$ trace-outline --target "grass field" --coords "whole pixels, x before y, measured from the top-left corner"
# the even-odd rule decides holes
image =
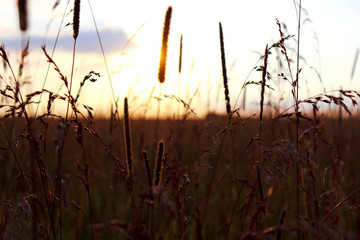
[[[94,118],[91,106],[79,106],[78,99],[83,85],[98,78],[99,74],[92,72],[86,75],[77,93],[72,88],[73,69],[67,78],[43,46],[44,54],[64,85],[65,93],[57,93],[43,88],[28,94],[23,93],[22,74],[28,49],[22,51],[18,74],[14,74],[14,63],[10,62],[5,49],[1,45],[0,52],[3,63],[1,98],[2,116],[0,122],[0,239],[360,239],[359,185],[360,177],[357,173],[360,155],[359,142],[360,138],[358,106],[359,92],[351,90],[340,90],[324,93],[305,99],[299,99],[299,84],[301,77],[299,42],[298,37],[296,59],[291,60],[285,43],[294,37],[286,34],[278,21],[280,40],[266,47],[255,70],[262,74],[258,82],[248,81],[244,85],[258,85],[259,110],[253,114],[241,109],[234,109],[229,95],[224,40],[221,23],[219,23],[219,45],[221,56],[225,105],[224,115],[209,113],[204,117],[194,117],[190,103],[175,96],[159,96],[158,112],[167,110],[161,107],[164,101],[176,101],[183,114],[173,113],[174,118],[150,118],[144,112],[143,117],[132,118],[132,101],[126,98],[115,103],[108,118]],[[290,87],[292,102],[286,109],[279,109],[275,98],[265,102],[266,92],[272,89],[272,78],[276,74]],[[159,74],[159,83],[165,82],[167,42],[172,11],[170,7],[165,15]],[[268,57],[277,51],[284,68],[282,72],[270,73]],[[74,2],[74,57],[79,26],[80,0]],[[47,104],[46,111],[36,116],[28,110],[37,105],[40,94]],[[26,32],[24,2],[19,0],[20,28]],[[55,114],[53,105],[58,101],[66,102],[67,108],[62,115]]]
[[[61,186],[56,189],[59,156],[56,150],[65,126],[61,120],[48,120],[47,125],[35,120],[32,127],[39,144],[37,149],[46,178],[41,178],[36,158],[33,154],[26,131],[24,119],[3,119],[1,170],[1,217],[1,232],[4,239],[29,237],[33,234],[40,238],[59,238],[61,230],[63,239],[91,238],[90,222],[93,222],[94,239],[154,238],[175,239],[181,236],[185,239],[261,238],[281,236],[285,239],[296,238],[297,225],[296,180],[296,161],[300,162],[301,175],[300,188],[300,222],[302,238],[335,239],[356,239],[359,234],[358,194],[349,195],[358,188],[357,159],[360,154],[358,147],[359,132],[355,130],[358,123],[356,116],[339,122],[337,118],[322,117],[317,126],[319,132],[311,134],[304,133],[300,143],[304,153],[299,156],[292,140],[295,134],[294,119],[288,118],[276,121],[263,134],[260,169],[264,196],[262,200],[257,191],[257,179],[254,167],[258,157],[258,141],[254,138],[258,131],[258,118],[244,119],[235,116],[230,125],[226,116],[209,116],[209,119],[184,121],[164,120],[159,121],[159,134],[165,146],[161,180],[157,186],[149,187],[143,151],[147,151],[151,169],[155,169],[156,145],[154,139],[156,120],[131,120],[134,170],[130,189],[125,166],[125,151],[118,122],[101,119],[94,120],[94,129],[101,137],[102,141],[84,129],[82,135],[83,140],[79,142],[79,134],[70,129],[78,127],[71,123],[64,147],[61,163]],[[300,129],[311,129],[311,124],[304,122]],[[87,188],[91,194],[91,216]],[[49,206],[47,206],[44,190],[48,194]],[[7,146],[5,135],[11,140]],[[272,120],[264,119],[265,126]],[[25,179],[21,175],[18,167],[22,169]],[[154,178],[153,170],[149,174]],[[25,188],[25,180],[29,188]],[[103,146],[104,142],[109,152]]]

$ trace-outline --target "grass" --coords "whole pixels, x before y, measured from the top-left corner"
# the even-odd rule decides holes
[[[44,54],[66,89],[64,95],[43,89],[24,95],[22,91],[21,75],[27,53],[28,44],[23,51],[17,76],[4,48],[0,46],[0,56],[12,76],[0,78],[7,86],[0,91],[3,113],[0,123],[0,239],[230,239],[358,239],[360,235],[359,192],[359,143],[358,116],[355,112],[360,93],[352,90],[341,90],[326,92],[304,99],[299,99],[298,89],[301,78],[299,38],[297,40],[296,71],[287,49],[287,42],[293,37],[284,33],[278,21],[280,40],[266,47],[260,59],[263,64],[253,68],[262,73],[260,81],[247,81],[244,86],[259,85],[259,113],[250,116],[230,104],[223,28],[219,22],[219,37],[221,57],[219,64],[222,69],[226,107],[226,115],[209,114],[204,118],[190,119],[189,114],[194,112],[190,103],[175,95],[160,95],[161,101],[177,101],[185,110],[183,115],[169,119],[147,119],[145,112],[142,119],[131,119],[132,103],[131,98],[124,98],[124,114],[120,114],[116,101],[108,119],[93,118],[91,106],[81,106],[78,102],[83,86],[95,81],[101,76],[92,70],[84,77],[76,94],[72,90],[72,84],[43,46]],[[294,104],[284,109],[275,108],[276,104],[265,96],[271,86],[274,73],[290,85]],[[172,8],[169,7],[165,17],[162,56],[159,66],[159,82],[165,82],[166,54]],[[48,98],[46,111],[38,116],[30,116],[27,110],[30,105],[37,105],[36,97]],[[75,63],[76,37],[79,33],[80,17],[80,1],[75,1],[74,22],[74,47],[72,69]],[[54,101],[64,102],[68,105],[65,117],[54,113]],[[270,72],[274,52],[284,68],[275,73]],[[21,5],[21,22],[26,21],[26,6]],[[181,72],[182,43],[179,52],[179,75]],[[335,106],[336,110],[320,111],[325,106]],[[349,114],[340,118],[338,108]],[[27,27],[21,26],[23,32]]]
[[[294,145],[289,139],[289,128],[296,120],[289,118],[278,120],[269,131],[263,132],[264,156],[264,165],[260,167],[263,179],[265,212],[257,213],[256,200],[256,177],[253,173],[254,161],[257,157],[257,146],[253,143],[247,147],[252,135],[256,137],[258,121],[254,119],[244,120],[236,117],[231,127],[232,137],[225,139],[223,149],[220,154],[215,185],[209,199],[207,214],[205,219],[196,220],[208,195],[207,185],[213,170],[215,158],[214,154],[218,154],[223,135],[219,130],[229,131],[227,126],[227,117],[218,117],[206,120],[187,121],[183,123],[181,139],[172,140],[171,129],[174,124],[172,120],[160,120],[160,131],[165,138],[167,159],[164,164],[162,182],[152,191],[146,174],[149,172],[140,153],[146,148],[151,169],[156,169],[155,164],[156,153],[151,149],[153,132],[148,130],[144,137],[140,132],[133,131],[134,173],[133,194],[142,222],[137,226],[133,220],[134,207],[126,185],[127,181],[123,181],[124,170],[115,158],[99,147],[99,141],[91,133],[84,131],[84,142],[85,156],[88,160],[89,182],[91,194],[95,238],[123,238],[127,235],[132,236],[143,225],[148,235],[156,239],[161,235],[165,238],[175,238],[180,235],[187,239],[197,239],[196,235],[201,233],[204,239],[221,238],[225,236],[230,223],[230,216],[234,214],[228,239],[247,235],[264,234],[270,227],[277,229],[282,211],[286,208],[286,216],[282,228],[282,236],[288,238],[296,236],[296,219],[294,215],[296,211],[296,179],[292,173],[296,163],[296,153]],[[342,125],[343,140],[347,142],[353,142],[348,149],[332,147],[318,138],[316,151],[311,151],[312,136],[304,136],[303,143],[308,149],[309,156],[302,156],[301,168],[304,175],[304,183],[302,191],[306,192],[305,198],[301,195],[301,207],[309,206],[301,217],[302,231],[306,238],[315,238],[317,233],[322,240],[334,236],[357,236],[356,222],[360,219],[356,209],[358,204],[356,192],[340,206],[331,210],[356,189],[359,180],[356,173],[357,163],[350,160],[360,155],[356,145],[358,133]],[[40,189],[41,183],[39,173],[30,176],[31,165],[27,159],[32,159],[29,147],[25,152],[27,142],[22,138],[14,150],[21,167],[28,177],[31,194],[27,193],[26,188],[20,176],[9,146],[5,145],[3,151],[6,161],[2,161],[2,233],[4,238],[27,236],[32,232],[29,209],[23,207],[25,197],[30,205],[33,194],[38,198],[32,203],[39,208],[40,223],[44,224],[46,212],[40,211],[44,206],[44,194]],[[62,186],[63,194],[62,225],[63,239],[81,237],[90,238],[90,211],[87,191],[85,185],[84,169],[81,145],[76,139],[76,132],[69,132],[62,163]],[[55,144],[50,142],[44,155],[50,184],[56,181],[56,160]],[[337,124],[337,119],[325,118],[320,121],[324,132],[322,137],[335,141],[336,137],[332,131],[332,124]],[[48,139],[55,139],[58,135],[59,121],[53,119],[48,122],[49,126]],[[109,120],[96,119],[96,132],[107,132],[110,124]],[[13,138],[22,131],[23,119],[16,119],[12,130],[15,134]],[[117,141],[114,145],[112,155],[122,156],[121,142]],[[39,121],[35,126],[37,135],[44,132],[44,126]],[[356,126],[358,120],[352,118],[344,120],[347,126]],[[142,120],[132,120],[132,129],[137,129],[143,124]],[[233,160],[229,146],[235,143],[234,151],[239,156]],[[24,227],[22,231],[13,232],[14,226],[22,223]],[[145,125],[150,129],[154,129],[155,121],[148,120]],[[255,230],[253,221],[258,213],[258,231]],[[103,135],[103,142],[111,142],[110,136]],[[11,119],[3,120],[3,125],[7,126],[11,125]],[[264,118],[265,125],[272,120]],[[37,234],[40,239],[43,233],[39,231]],[[228,170],[231,166],[237,173]],[[57,214],[55,226],[59,224]],[[35,186],[30,185],[33,177]],[[119,129],[112,134],[119,135]],[[314,228],[319,222],[319,229]],[[180,150],[178,140],[182,143]],[[151,227],[155,228],[150,235]]]

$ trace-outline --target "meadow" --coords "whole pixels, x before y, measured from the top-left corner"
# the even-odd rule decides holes
[[[53,71],[57,72],[59,82],[63,82],[65,93],[57,93],[47,89],[40,89],[27,94],[23,93],[22,74],[28,52],[27,46],[22,52],[18,67],[9,60],[6,49],[1,45],[0,54],[3,64],[1,76],[1,93],[0,176],[0,239],[360,239],[359,184],[360,178],[357,174],[360,138],[358,106],[359,92],[352,90],[337,90],[323,93],[304,99],[299,98],[299,86],[302,82],[300,52],[301,10],[297,35],[287,34],[279,21],[279,41],[265,46],[255,70],[260,73],[258,81],[247,81],[243,86],[255,85],[258,89],[258,111],[251,115],[242,108],[233,108],[229,93],[224,37],[221,23],[219,23],[219,45],[221,56],[222,79],[225,105],[224,114],[209,113],[202,118],[196,117],[190,101],[174,96],[157,95],[159,113],[168,110],[162,107],[164,101],[175,101],[183,114],[171,113],[169,118],[147,117],[146,112],[140,117],[132,118],[132,98],[115,101],[107,118],[94,118],[91,106],[79,105],[78,100],[83,86],[96,81],[101,76],[92,70],[84,78],[76,92],[73,87],[73,71],[64,74],[43,45],[43,52]],[[170,33],[172,7],[168,7],[165,17],[158,79],[160,83],[166,82],[167,40]],[[286,108],[280,108],[276,98],[265,100],[268,91],[272,91],[276,76],[289,86],[292,101]],[[80,0],[75,0],[73,14],[74,56],[80,21]],[[20,30],[26,31],[26,1],[19,1]],[[40,94],[46,103],[46,111],[34,115],[29,109],[38,105]],[[277,62],[283,64],[280,72],[272,72],[269,58],[277,54]],[[66,102],[65,114],[55,114],[54,102]],[[290,56],[287,42],[296,43],[294,59]],[[181,70],[181,45],[179,56],[179,73]]]

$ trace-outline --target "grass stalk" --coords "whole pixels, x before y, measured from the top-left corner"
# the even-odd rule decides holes
[[[164,83],[165,81],[166,65],[167,61],[168,41],[169,36],[171,19],[172,13],[172,8],[171,6],[167,9],[166,13],[164,23],[162,41],[161,50],[161,54],[160,58],[158,75],[158,79],[160,83]]]
[[[285,223],[286,209],[283,209],[281,212],[280,220],[279,223],[279,227],[282,227],[284,224]],[[276,240],[280,240],[282,235],[282,231],[280,229],[276,234]]]
[[[297,39],[297,51],[296,70],[297,68],[296,75],[295,83],[296,89],[295,107],[296,119],[296,145],[297,151],[299,154],[301,150],[300,147],[300,131],[299,120],[300,122],[299,113],[299,84],[300,62],[300,46],[301,20],[302,4],[302,0],[299,0],[298,16]],[[297,159],[296,164],[296,184],[297,188],[296,193],[297,217],[297,237],[299,240],[301,236],[300,221],[300,169],[299,163],[300,159]]]
[[[131,132],[129,116],[128,105],[128,100],[125,96],[124,103],[124,115],[125,135],[125,144],[127,171],[128,176],[127,177],[129,181],[130,187],[131,188],[132,188],[133,174],[133,156],[132,151],[131,136]]]
[[[157,140],[158,135],[158,131],[160,114],[161,97],[162,89],[162,85],[165,81],[166,70],[167,56],[168,46],[168,42],[170,30],[170,26],[172,14],[172,8],[171,6],[167,9],[164,21],[162,40],[160,56],[158,75],[158,79],[160,84],[159,96],[157,112],[157,116],[155,130],[155,135],[154,139]]]
[[[222,25],[220,21],[219,23],[219,27],[220,43],[221,57],[222,71],[224,88],[224,92],[226,104],[226,111],[228,115],[229,119],[231,119],[232,114],[231,110],[229,93],[228,82],[226,64],[225,50],[224,43],[224,38],[223,34]]]
[[[68,127],[67,123],[69,115],[69,109],[71,104],[72,108],[75,103],[71,93],[72,91],[72,86],[74,69],[77,38],[79,33],[80,21],[80,8],[81,0],[74,0],[73,17],[73,36],[74,42],[73,47],[72,60],[70,80],[69,86],[66,78],[62,74],[60,70],[51,58],[45,51],[45,46],[42,47],[48,59],[49,63],[53,63],[55,67],[55,70],[57,70],[61,77],[68,91],[68,99],[66,111],[65,121],[66,127],[64,135],[62,141],[61,145],[57,153],[58,160],[57,165],[57,179],[55,184],[54,191],[56,193],[59,200],[59,225],[60,239],[64,238],[63,237],[62,214],[62,197],[61,174],[62,158],[68,131]],[[53,213],[55,210],[55,197],[54,195],[53,204]],[[75,115],[77,119],[77,114],[75,110]]]
[[[262,203],[264,199],[263,189],[263,186],[261,178],[260,165],[262,165],[261,162],[261,147],[262,141],[263,123],[264,101],[265,95],[264,97],[265,92],[266,82],[267,72],[268,50],[268,45],[266,45],[264,56],[264,64],[262,67],[262,72],[261,89],[260,104],[259,125],[259,133],[258,154],[258,158],[255,164],[256,172],[257,184],[258,188],[256,192],[256,207],[259,208],[259,203],[258,194],[260,194],[260,199]],[[256,232],[258,229],[258,216],[256,216],[256,220],[255,222],[256,228]]]
[[[229,120],[228,124],[230,124],[231,114],[230,102],[228,84],[227,76],[226,63],[224,40],[222,26],[221,22],[219,22],[219,38],[221,57],[221,62],[223,78],[224,90],[225,99],[226,103],[226,111],[228,115]],[[219,161],[226,135],[226,132],[221,141],[221,143],[220,148],[216,158],[214,169],[208,189],[207,194],[209,196],[212,190],[212,187],[214,182]],[[206,215],[208,201],[206,201],[202,221],[204,222]]]
[[[68,1],[64,10],[59,27],[57,33],[50,57],[53,58],[60,34],[63,24],[66,14],[67,10],[70,0],[68,0]],[[44,79],[42,86],[42,89],[45,89],[45,87],[48,77],[49,71],[51,66],[51,62],[49,62],[48,65]],[[42,94],[41,92],[39,99],[39,103],[36,108],[35,115],[34,113],[34,118],[36,118],[42,98]]]
[[[262,72],[261,91],[260,103],[259,128],[259,134],[258,155],[258,160],[256,163],[256,169],[258,188],[258,193],[260,194],[261,200],[262,202],[264,198],[264,197],[260,171],[261,151],[261,146],[263,127],[263,122],[264,102],[264,98],[266,83],[267,72],[267,68],[268,54],[269,56],[268,49],[268,45],[266,45],[266,47],[264,55],[264,64],[262,68]]]
[[[180,90],[181,82],[181,77],[182,65],[183,43],[183,34],[181,34],[180,39],[179,53],[179,57],[178,74],[178,98],[181,99],[181,88]],[[178,102],[178,122],[180,119],[180,102]]]
[[[145,165],[147,181],[149,187],[150,189],[153,185],[153,183],[151,171],[150,162],[148,158],[148,155],[146,151],[143,152],[143,157]]]
[[[89,169],[88,165],[89,166],[86,156],[86,151],[85,151],[83,135],[82,125],[79,122],[77,129],[77,139],[81,146],[81,151],[82,151],[84,167],[83,166],[84,175],[83,184],[86,190],[88,199],[89,209],[90,226],[91,234],[91,239],[93,240],[94,238],[94,228],[93,230],[94,220],[92,206],[91,197],[90,184]]]
[[[90,1],[91,0],[88,0],[88,4],[90,9],[91,14],[97,36],[97,37],[100,47],[104,63],[106,70],[107,75],[112,97],[115,107],[116,112],[118,116],[118,120],[120,127],[120,134],[122,142],[125,143],[124,135],[123,130],[120,114],[119,108],[118,107],[118,103],[115,96],[114,88],[112,83],[111,76],[104,49],[102,41],[100,35],[95,18],[92,7]]]
[[[71,104],[72,99],[73,100],[71,95],[72,89],[73,77],[75,64],[76,46],[78,36],[79,32],[80,22],[80,5],[81,1],[79,0],[74,0],[73,19],[73,40],[74,38],[73,51],[72,61],[71,70],[70,80],[69,89],[69,99],[66,112],[66,118],[65,116],[66,121],[68,120],[69,108]],[[78,113],[74,112],[76,116],[76,114]]]
[[[154,174],[154,181],[153,186],[157,186],[160,184],[162,176],[163,168],[163,163],[164,147],[164,143],[163,141],[159,141],[158,146],[156,158]]]

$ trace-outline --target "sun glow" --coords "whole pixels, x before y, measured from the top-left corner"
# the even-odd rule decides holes
[[[179,79],[178,69],[179,39],[176,30],[170,29],[170,36],[167,66],[165,82],[160,84],[158,78],[159,62],[161,49],[162,21],[159,20],[147,23],[143,28],[137,32],[133,39],[136,43],[136,47],[126,50],[126,52],[118,54],[112,58],[110,66],[111,68],[111,76],[115,95],[120,98],[128,97],[131,104],[131,100],[137,100],[139,106],[142,106],[141,102],[147,102],[146,106],[151,108],[149,115],[155,116],[157,105],[157,100],[165,95],[169,96],[178,95],[179,91],[178,87]],[[167,104],[166,108],[170,116],[177,108],[177,102]]]
[[[165,99],[165,95],[178,97],[162,101],[162,114],[166,112],[168,117],[177,112],[177,100],[181,99],[195,109],[199,116],[209,111],[223,113],[225,109],[221,71],[219,41],[218,22],[222,23],[224,34],[225,51],[231,104],[233,109],[242,106],[240,94],[244,81],[259,81],[259,77],[253,69],[267,43],[270,45],[280,39],[276,19],[286,24],[289,34],[296,34],[297,25],[293,2],[280,0],[270,1],[261,1],[261,9],[257,0],[239,4],[237,1],[224,1],[220,3],[212,1],[148,1],[142,0],[129,2],[104,0],[91,2],[96,24],[102,39],[108,66],[104,65],[103,57],[96,34],[89,5],[85,1],[81,8],[80,30],[76,54],[74,85],[75,92],[82,78],[92,70],[99,72],[102,76],[98,82],[86,85],[80,97],[82,103],[87,103],[99,112],[109,113],[110,105],[117,101],[120,107],[124,97],[128,97],[130,107],[140,112],[139,106],[152,106],[149,115],[155,116],[159,97]],[[302,65],[300,92],[301,98],[322,92],[325,85],[327,90],[340,88],[339,84],[345,84],[358,89],[358,64],[355,68],[354,80],[350,82],[338,81],[349,71],[357,45],[351,44],[341,44],[342,40],[332,36],[334,31],[347,31],[356,34],[347,24],[357,22],[358,14],[350,12],[351,7],[340,4],[349,14],[341,18],[335,14],[336,6],[328,10],[333,14],[327,15],[316,1],[311,1],[304,7],[311,11],[303,13],[311,20],[304,21],[301,31],[301,54],[307,62]],[[62,1],[55,10],[47,0],[40,0],[30,4],[29,36],[31,53],[27,59],[33,58],[34,51],[40,47],[45,29],[49,30],[46,43],[49,53],[54,42],[67,1]],[[20,35],[12,29],[18,29],[17,12],[6,9],[15,9],[13,3],[4,2],[3,12],[0,16],[3,23],[0,27],[4,35],[1,40],[10,52],[19,51]],[[69,76],[71,67],[72,49],[72,39],[67,40],[66,33],[72,35],[71,25],[63,26],[72,21],[72,14],[67,11],[60,34],[59,45],[55,52],[54,59],[65,75]],[[161,85],[158,80],[158,74],[162,33],[166,11],[169,6],[173,8],[169,39],[165,82]],[[41,89],[44,76],[40,76],[42,68],[32,65],[24,69],[36,86],[34,90]],[[257,109],[259,90],[253,85],[247,89],[248,98],[246,102],[248,108]],[[181,75],[178,71],[180,36],[183,35],[183,55]],[[275,88],[274,95],[283,95],[286,99],[291,95],[289,91],[272,83]],[[44,87],[56,92],[62,83],[58,81],[49,81]],[[318,48],[329,49],[337,45],[347,46],[335,54],[335,50],[320,52]],[[113,93],[112,93],[107,75],[107,66],[109,70]],[[50,69],[51,78],[57,78],[57,73]],[[275,50],[270,59],[275,61]],[[319,84],[319,75],[324,82]],[[358,39],[356,35],[351,35],[353,39]],[[345,36],[350,34],[338,34],[338,36]],[[276,64],[269,63],[275,69]],[[342,56],[337,59],[332,56]]]

